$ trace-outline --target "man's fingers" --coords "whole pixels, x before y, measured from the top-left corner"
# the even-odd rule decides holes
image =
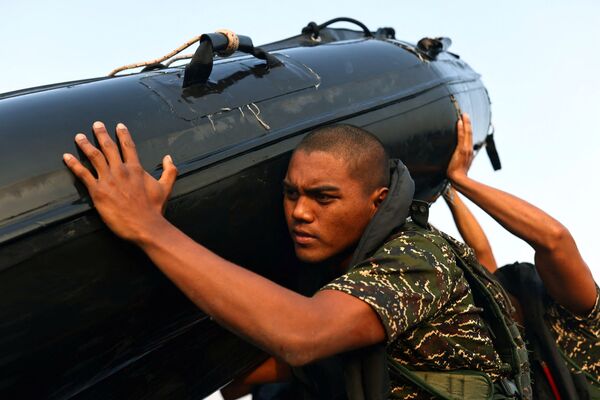
[[[97,139],[100,147],[105,157],[108,161],[109,165],[115,166],[123,162],[122,161],[118,149],[115,143],[109,135],[104,124],[99,121],[95,121],[92,128]]]
[[[174,164],[170,155],[168,155],[163,158],[163,172],[160,177],[159,182],[164,186],[166,191],[170,194],[176,179],[178,171]]]
[[[108,165],[105,157],[103,153],[91,144],[85,135],[80,133],[75,136],[75,140],[79,148],[82,150],[98,173],[100,175],[104,173],[108,170]]]
[[[116,133],[119,140],[123,156],[125,162],[131,164],[139,164],[139,159],[137,153],[136,147],[126,126],[122,123],[118,123],[116,127]]]
[[[472,161],[473,155],[472,132],[471,120],[467,114],[463,112],[457,122],[457,144],[447,169],[447,175],[452,182],[458,176],[466,175]]]
[[[80,179],[88,189],[96,183],[96,180],[89,170],[81,164],[79,160],[69,153],[65,153],[63,156],[63,160],[67,166],[73,173],[76,177]]]
[[[458,119],[457,124],[457,148],[463,143],[464,139],[465,132],[464,131],[464,125],[462,117]]]
[[[462,119],[465,125],[466,126],[470,127],[471,125],[471,120],[469,115],[466,112],[462,114]]]
[[[466,144],[471,151],[473,148],[472,125],[471,120],[468,114],[463,112],[462,117],[464,128],[464,132]]]

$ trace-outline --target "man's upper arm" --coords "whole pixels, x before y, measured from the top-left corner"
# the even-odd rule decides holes
[[[578,250],[570,234],[568,238],[563,241],[560,246],[551,251],[536,251],[535,258],[536,267],[548,292],[553,299],[567,309],[576,314],[585,315],[589,313],[596,301],[596,284],[590,270]]]
[[[322,291],[336,291],[344,293],[368,305],[377,316],[380,324],[384,327],[388,342],[395,340],[398,336],[439,311],[450,298],[451,288],[455,286],[454,278],[449,268],[449,261],[439,248],[433,245],[430,240],[419,234],[406,234],[387,244],[372,258],[356,266],[353,270],[325,286]]]
[[[370,305],[355,297],[336,290],[321,290],[313,298],[323,316],[322,326],[319,332],[315,332],[315,336],[320,338],[319,342],[330,345],[333,354],[367,346],[384,341],[386,336],[384,327],[377,314]]]
[[[310,305],[304,309],[303,315],[294,315],[289,317],[296,320],[296,325],[302,329],[290,332],[291,336],[286,339],[290,352],[282,348],[279,355],[293,367],[302,366],[326,357],[379,343],[385,340],[385,330],[376,313],[368,304],[350,295],[334,290],[322,290],[310,299]]]

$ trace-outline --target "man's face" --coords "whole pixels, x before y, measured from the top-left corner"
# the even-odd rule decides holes
[[[350,176],[346,163],[327,152],[316,151],[310,152],[296,151],[291,159],[284,182],[284,210],[288,228],[294,244],[296,254],[301,261],[312,263],[322,262],[336,256],[351,252],[357,244],[365,228],[377,209],[376,194],[365,193],[362,183]]]

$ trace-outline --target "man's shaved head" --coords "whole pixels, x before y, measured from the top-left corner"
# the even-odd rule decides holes
[[[377,137],[365,130],[348,124],[338,124],[320,128],[306,135],[297,147],[294,152],[302,151],[308,153],[319,151],[331,154],[343,161],[348,165],[350,175],[363,183],[364,190],[368,193],[380,187],[387,187],[389,183],[389,157],[381,142]]]
[[[290,160],[287,173],[283,183],[284,195],[284,211],[289,231],[293,241],[296,254],[303,262],[317,263],[329,260],[343,266],[350,258],[366,227],[388,194],[389,166],[388,157],[381,142],[373,135],[362,129],[348,125],[333,125],[318,129],[305,136],[296,149]]]

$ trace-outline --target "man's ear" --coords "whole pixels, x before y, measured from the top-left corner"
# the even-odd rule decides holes
[[[381,187],[374,191],[372,197],[371,196],[374,205],[376,209],[380,206],[387,196],[389,192],[389,188],[385,187]]]

